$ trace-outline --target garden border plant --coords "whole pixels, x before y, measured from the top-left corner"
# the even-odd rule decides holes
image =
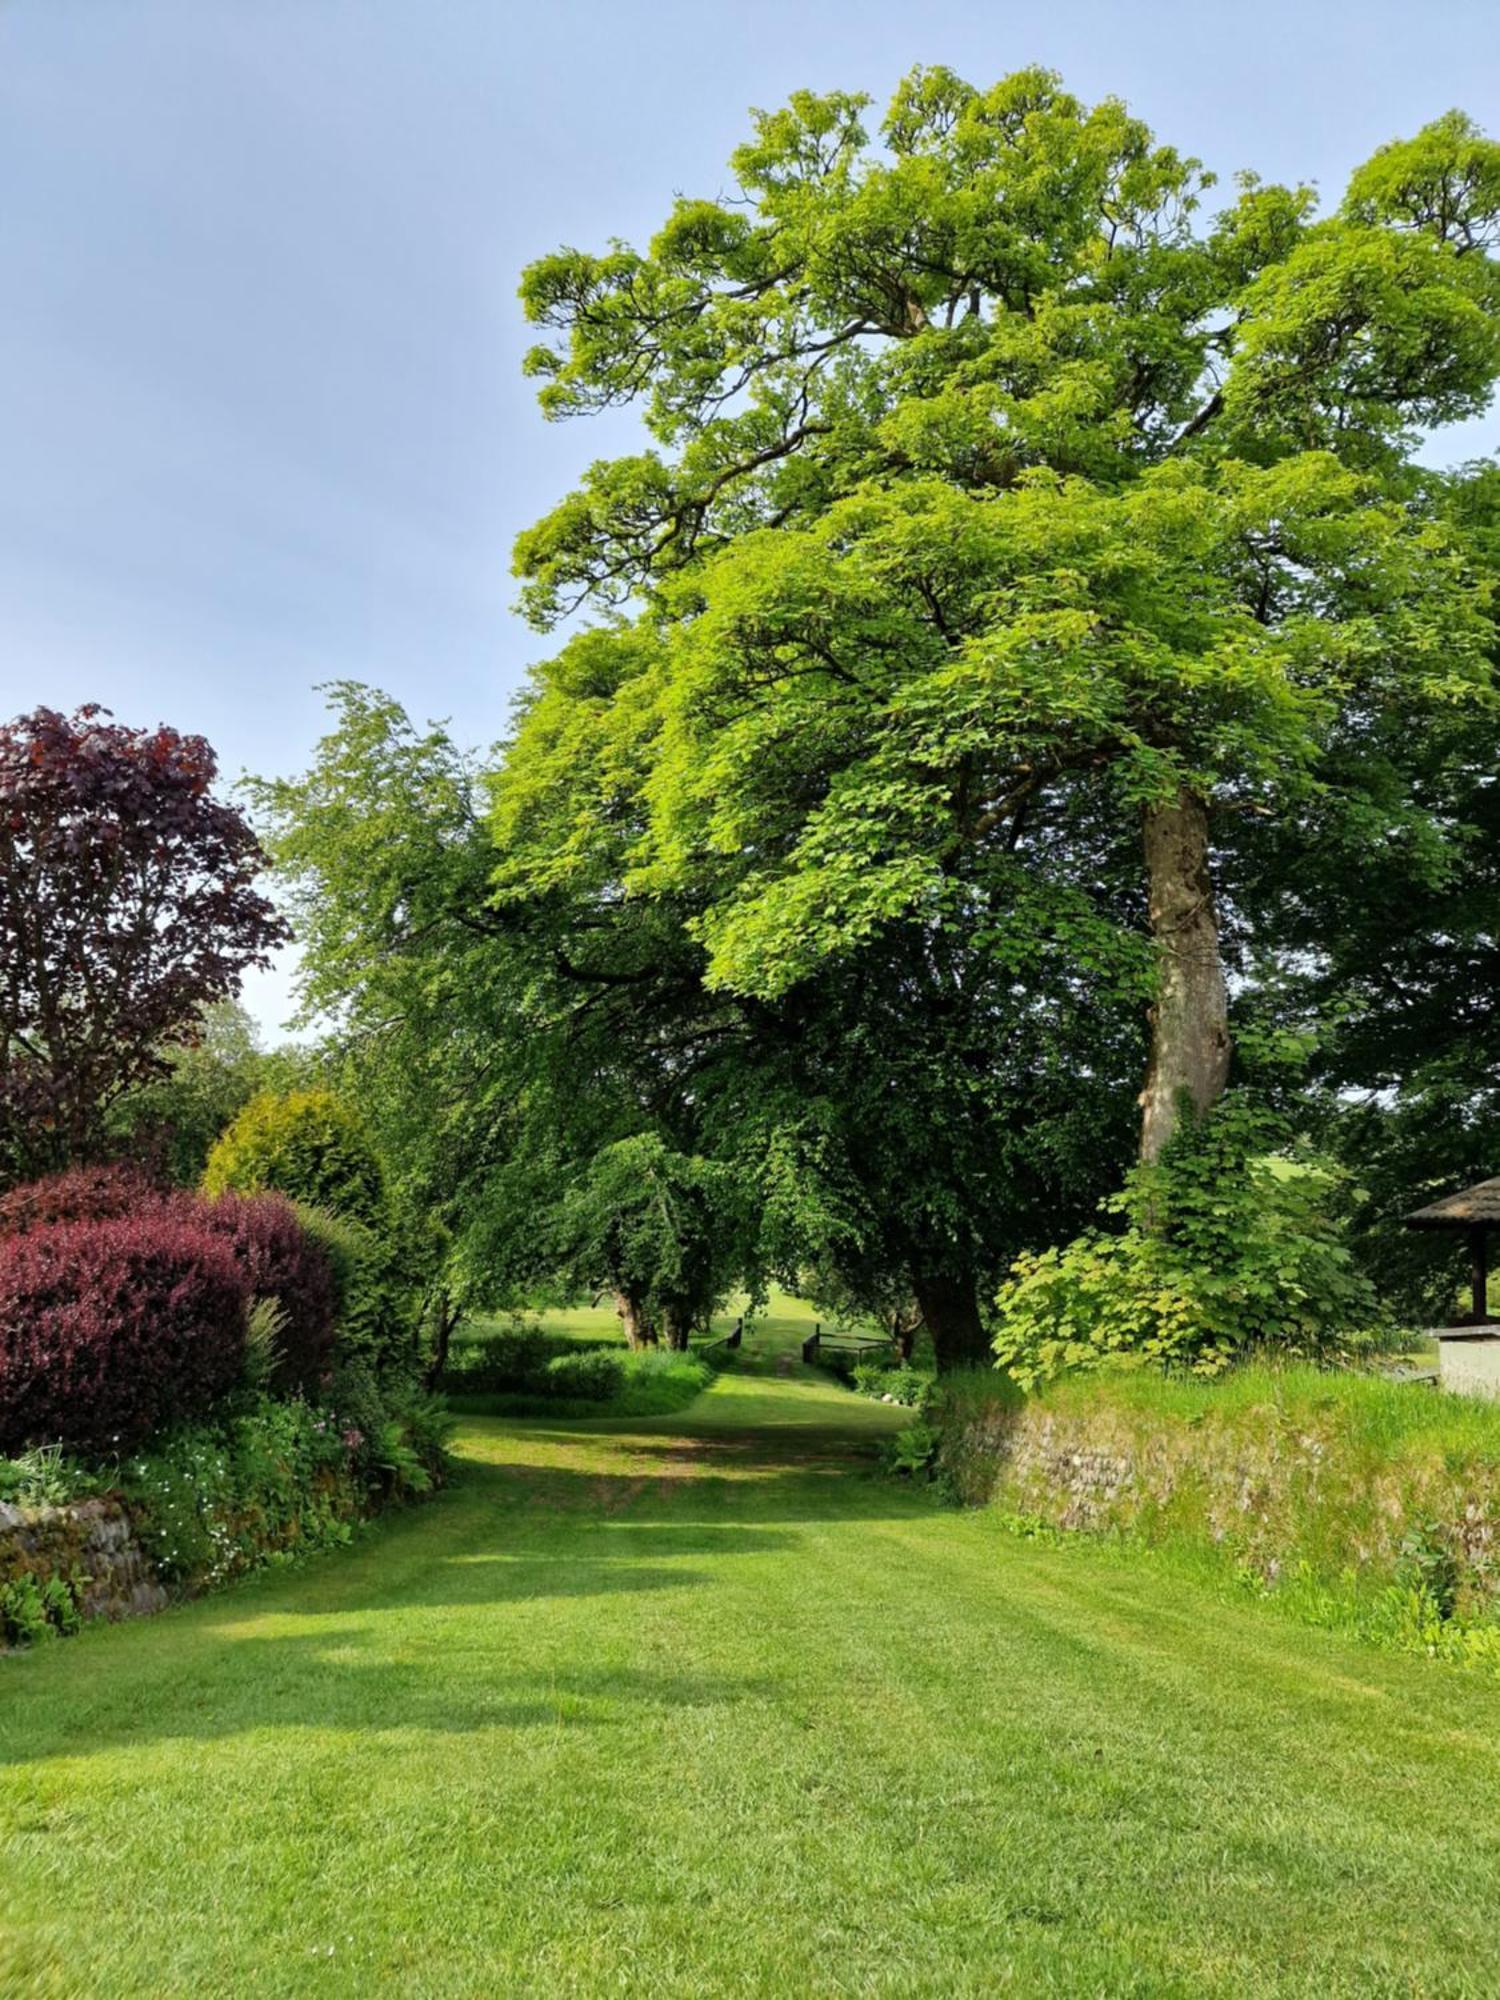
[[[131,1167],[75,1169],[0,1197],[0,1448],[22,1453],[0,1466],[0,1644],[19,1644],[75,1628],[82,1617],[157,1608],[167,1595],[209,1589],[248,1569],[346,1542],[356,1522],[392,1501],[427,1493],[446,1476],[449,1417],[441,1402],[416,1386],[414,1355],[389,1335],[388,1262],[376,1233],[353,1221],[298,1211],[284,1195],[271,1191],[204,1196],[158,1188]],[[104,1580],[123,1565],[131,1588],[112,1592]]]
[[[447,1444],[454,1422],[441,1400],[421,1390],[320,1403],[243,1388],[207,1419],[166,1432],[118,1461],[93,1463],[50,1449],[0,1463],[0,1647],[77,1631],[97,1582],[86,1548],[98,1513],[117,1521],[120,1531],[107,1537],[111,1562],[125,1532],[144,1563],[146,1608],[216,1588],[253,1570],[347,1545],[359,1524],[390,1505],[428,1495],[452,1473]]]

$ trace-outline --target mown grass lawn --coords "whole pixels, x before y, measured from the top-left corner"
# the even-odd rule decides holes
[[[1500,1991],[1500,1686],[1472,1674],[1382,1654],[1214,1596],[1152,1564],[1100,1546],[1029,1543],[872,1476],[865,1453],[894,1418],[775,1354],[787,1331],[686,1413],[653,1427],[475,1422],[463,1433],[464,1483],[338,1555],[152,1620],[0,1663],[0,1990],[8,1994],[1100,1994],[1475,1994]]]

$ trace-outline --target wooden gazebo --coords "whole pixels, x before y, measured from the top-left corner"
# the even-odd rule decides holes
[[[1487,1295],[1490,1230],[1500,1228],[1500,1177],[1488,1179],[1465,1191],[1449,1195],[1406,1216],[1407,1227],[1465,1233],[1469,1238],[1471,1257],[1472,1287],[1472,1312],[1466,1324],[1476,1329],[1491,1325]]]

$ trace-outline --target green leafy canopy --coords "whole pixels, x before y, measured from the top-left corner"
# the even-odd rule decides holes
[[[1500,151],[1455,114],[1358,170],[1341,209],[1319,220],[1307,191],[1246,182],[1206,230],[1196,220],[1207,177],[1112,101],[1087,109],[1046,72],[1024,71],[983,92],[935,69],[903,83],[872,148],[860,98],[798,94],[736,153],[733,201],[681,200],[647,251],[559,252],[527,272],[522,299],[551,337],[530,359],[553,417],[636,402],[657,448],[593,469],[578,492],[517,544],[525,604],[540,624],[585,605],[607,615],[539,670],[495,797],[502,894],[558,889],[686,896],[713,983],[773,996],[900,920],[974,926],[1004,955],[1043,925],[1087,961],[1121,952],[1054,835],[1068,798],[1105,786],[1116,823],[1185,786],[1227,811],[1289,810],[1317,784],[1328,739],[1350,709],[1396,708],[1409,718],[1489,698],[1489,601],[1460,537],[1423,505],[1407,467],[1419,427],[1481,410],[1500,368],[1495,266]]]

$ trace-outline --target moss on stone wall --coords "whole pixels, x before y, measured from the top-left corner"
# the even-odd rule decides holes
[[[1248,1368],[1220,1382],[1172,1380],[1133,1371],[1076,1378],[1022,1402],[970,1389],[936,1405],[939,1473],[956,1497],[1060,1530],[1116,1535],[1153,1545],[1190,1545],[1261,1590],[1320,1594],[1323,1604],[1390,1608],[1392,1592],[1413,1598],[1414,1614],[1462,1624],[1491,1623],[1500,1611],[1500,1408],[1373,1376],[1329,1374],[1306,1368]]]
[[[116,1499],[92,1498],[67,1506],[28,1508],[0,1503],[0,1643],[14,1644],[36,1636],[35,1619],[40,1614],[48,1625],[67,1630],[72,1622],[140,1615],[159,1609],[168,1601],[168,1592],[136,1540],[126,1507]],[[71,1604],[73,1616],[59,1615],[65,1602]]]

